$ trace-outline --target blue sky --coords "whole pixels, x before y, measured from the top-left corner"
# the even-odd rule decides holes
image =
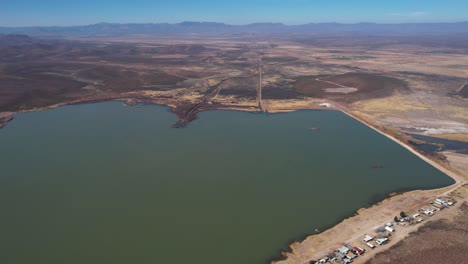
[[[111,0],[0,0],[0,26],[18,26],[81,25],[102,22],[125,23],[158,23],[162,22],[175,23],[186,21],[199,21],[222,22],[232,24],[245,24],[257,22],[282,22],[286,24],[300,24],[312,22],[336,22],[345,23],[368,22],[390,23],[413,22],[445,22],[468,21],[468,0],[234,0],[230,1],[216,0],[170,0],[166,1],[156,0],[135,0],[131,1]]]

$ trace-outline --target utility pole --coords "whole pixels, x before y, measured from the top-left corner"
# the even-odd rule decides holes
[[[263,112],[262,99],[262,58],[260,54],[259,61],[258,70],[259,74],[259,78],[257,90],[257,103],[259,110]]]

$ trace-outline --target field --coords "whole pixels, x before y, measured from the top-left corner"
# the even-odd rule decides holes
[[[468,64],[468,55],[459,37],[451,36],[453,43],[447,44],[445,37],[421,38],[420,42],[413,38],[376,36],[374,40],[358,41],[350,35],[335,37],[325,35],[314,37],[277,37],[267,40],[261,37],[194,37],[154,38],[148,37],[39,39],[22,36],[11,36],[0,38],[0,112],[28,111],[62,104],[115,99],[127,99],[165,103],[176,109],[188,109],[195,104],[202,103],[195,112],[211,108],[238,107],[253,110],[257,107],[258,65],[261,57],[263,77],[262,99],[272,107],[271,111],[281,111],[281,103],[302,105],[309,100],[328,101],[366,119],[396,128],[404,132],[417,132],[441,136],[455,134],[468,134],[466,124],[468,120],[466,96],[468,69],[456,65]],[[215,87],[219,88],[215,96],[209,96]]]

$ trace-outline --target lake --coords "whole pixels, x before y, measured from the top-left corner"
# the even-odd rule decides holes
[[[394,142],[338,111],[315,110],[276,114],[266,114],[229,111],[211,111],[200,113],[199,118],[184,128],[171,128],[178,118],[165,107],[156,105],[124,107],[121,102],[102,103],[70,106],[16,115],[14,120],[0,131],[0,254],[0,263],[71,264],[186,263],[223,264],[264,263],[277,256],[292,241],[332,226],[358,209],[383,198],[387,193],[404,190],[434,188],[451,185],[454,181]],[[380,169],[370,168],[377,165],[384,167]],[[311,132],[310,127],[321,128]]]

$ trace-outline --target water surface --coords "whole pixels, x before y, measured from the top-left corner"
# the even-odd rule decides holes
[[[117,102],[70,106],[19,115],[0,132],[0,209],[0,263],[126,264],[131,263],[207,263],[264,263],[295,239],[300,239],[318,229],[326,228],[363,206],[368,206],[371,199],[402,189],[433,188],[452,184],[452,180],[390,140],[337,111],[304,111],[270,115],[228,111],[213,111],[201,113],[198,120],[183,129],[170,128],[178,119],[163,106],[125,107]],[[309,131],[307,127],[320,127],[319,131]],[[384,169],[371,169],[372,165],[382,165]]]

